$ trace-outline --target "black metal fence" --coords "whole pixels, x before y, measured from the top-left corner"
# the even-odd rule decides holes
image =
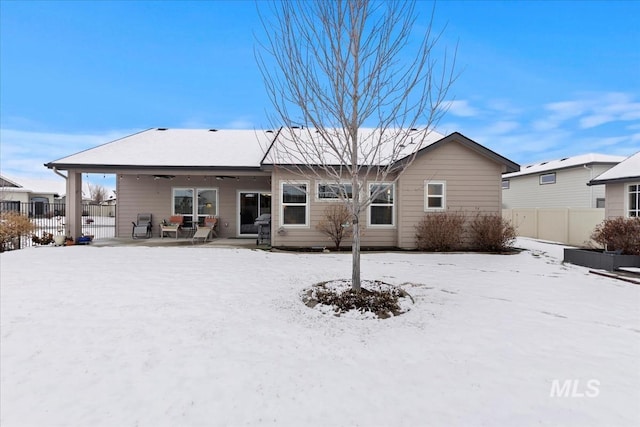
[[[64,235],[66,220],[64,203],[30,202],[0,201],[0,212],[18,212],[28,217],[36,228],[34,235],[22,236],[9,242],[3,242],[3,250],[17,249],[35,245],[37,240],[48,234],[55,235]],[[91,236],[93,240],[98,239],[111,238],[115,236],[116,210],[116,205],[83,205],[82,220],[82,236]],[[76,239],[81,236],[72,236]],[[35,234],[36,239],[32,239]]]

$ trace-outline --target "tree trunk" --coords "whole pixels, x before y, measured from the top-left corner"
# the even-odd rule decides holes
[[[357,175],[352,175],[352,216],[353,214],[352,224],[352,289],[359,293],[361,289],[360,266],[360,227],[359,223],[360,209],[360,194],[361,190],[359,181]]]
[[[359,220],[358,215],[354,215],[353,224],[353,235],[352,258],[352,289],[358,292],[361,290],[360,265],[360,231]]]

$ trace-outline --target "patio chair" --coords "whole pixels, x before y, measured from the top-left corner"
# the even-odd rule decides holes
[[[175,215],[170,217],[168,223],[164,221],[160,225],[160,238],[164,238],[165,233],[175,233],[175,238],[177,239],[184,220],[183,216]]]
[[[137,222],[132,222],[133,226],[132,233],[132,239],[141,238],[150,238],[152,233],[152,214],[147,213],[145,214],[137,214]]]
[[[215,230],[217,222],[217,218],[212,217],[210,218],[205,218],[203,226],[196,226],[196,231],[192,238],[192,241],[195,245],[196,239],[203,239],[203,243],[207,241],[210,235],[218,236]]]

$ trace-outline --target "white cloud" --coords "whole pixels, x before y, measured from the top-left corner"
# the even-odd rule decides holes
[[[487,132],[494,134],[502,134],[511,133],[521,127],[519,122],[513,121],[499,121],[494,123],[487,127]]]
[[[135,132],[130,130],[78,134],[25,131],[21,130],[2,128],[0,132],[0,169],[3,174],[27,179],[51,180],[56,183],[60,178],[56,176],[54,172],[45,167],[44,164],[89,148],[109,142]],[[103,185],[109,188],[113,187],[107,179]],[[102,182],[102,174],[95,179]]]
[[[468,101],[464,100],[460,100],[456,101],[450,101],[446,104],[448,108],[447,114],[451,114],[455,116],[464,117],[473,117],[479,114],[478,110],[471,106]]]
[[[553,114],[546,118],[541,123],[549,128],[557,127],[562,123],[569,120],[576,119],[580,128],[587,129],[614,122],[640,120],[640,103],[634,101],[634,96],[625,93],[615,92],[606,92],[602,93],[585,93],[580,95],[577,100],[554,102],[545,105],[545,109]]]
[[[581,128],[586,129],[595,127],[604,124],[614,121],[615,117],[611,115],[603,114],[595,114],[589,115],[584,117],[579,120],[579,124]]]
[[[438,128],[448,133],[458,131],[506,157],[523,164],[594,152],[627,156],[640,149],[640,105],[635,95],[615,92],[603,93],[580,93],[573,99],[565,99],[541,105],[537,108],[523,108],[513,104],[508,100],[487,100],[482,103],[476,101],[473,110],[476,116],[463,117],[458,116],[449,121],[441,123]],[[461,107],[469,106],[462,102]]]

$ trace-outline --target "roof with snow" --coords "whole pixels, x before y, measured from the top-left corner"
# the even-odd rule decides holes
[[[597,185],[615,182],[621,182],[633,180],[640,180],[640,151],[639,151],[605,172],[595,178],[588,183],[590,185]]]
[[[147,130],[50,162],[45,166],[63,168],[73,166],[142,167],[170,168],[175,167],[227,167],[258,167],[266,149],[274,135],[265,131],[247,130],[185,129],[175,129],[157,128]]]
[[[314,128],[284,128],[278,131],[276,138],[263,159],[264,164],[334,165],[341,164],[350,158],[349,150],[345,150],[345,143],[334,144],[335,141],[348,141],[349,137],[345,129],[335,128],[325,128],[321,130]],[[360,128],[358,132],[358,159],[361,164],[372,165],[387,165],[405,157],[420,149],[442,140],[445,136],[435,131],[423,129],[406,129],[388,128],[383,130],[375,128]]]
[[[66,190],[66,184],[64,180],[58,178],[46,179],[39,179],[20,177],[7,177],[5,174],[0,177],[0,187],[3,192],[7,193],[11,192],[16,193],[29,193],[44,194],[63,195]]]
[[[101,169],[105,170],[147,168],[184,170],[191,169],[260,169],[263,165],[284,164],[341,164],[339,147],[332,147],[332,140],[344,140],[343,129],[325,129],[325,135],[314,129],[302,128],[283,128],[277,131],[247,130],[175,129],[156,128],[144,131],[47,163],[46,167],[61,169]],[[402,159],[419,149],[425,150],[455,139],[484,155],[506,166],[508,171],[518,170],[518,165],[481,145],[457,133],[446,136],[432,130],[404,129],[360,129],[358,134],[359,160],[370,165],[385,165]]]
[[[604,164],[609,164],[614,165],[621,162],[626,158],[623,156],[609,155],[593,153],[592,153],[546,161],[538,163],[522,166],[519,172],[504,174],[502,178],[509,178],[533,174],[574,167],[582,167],[583,165]]]

